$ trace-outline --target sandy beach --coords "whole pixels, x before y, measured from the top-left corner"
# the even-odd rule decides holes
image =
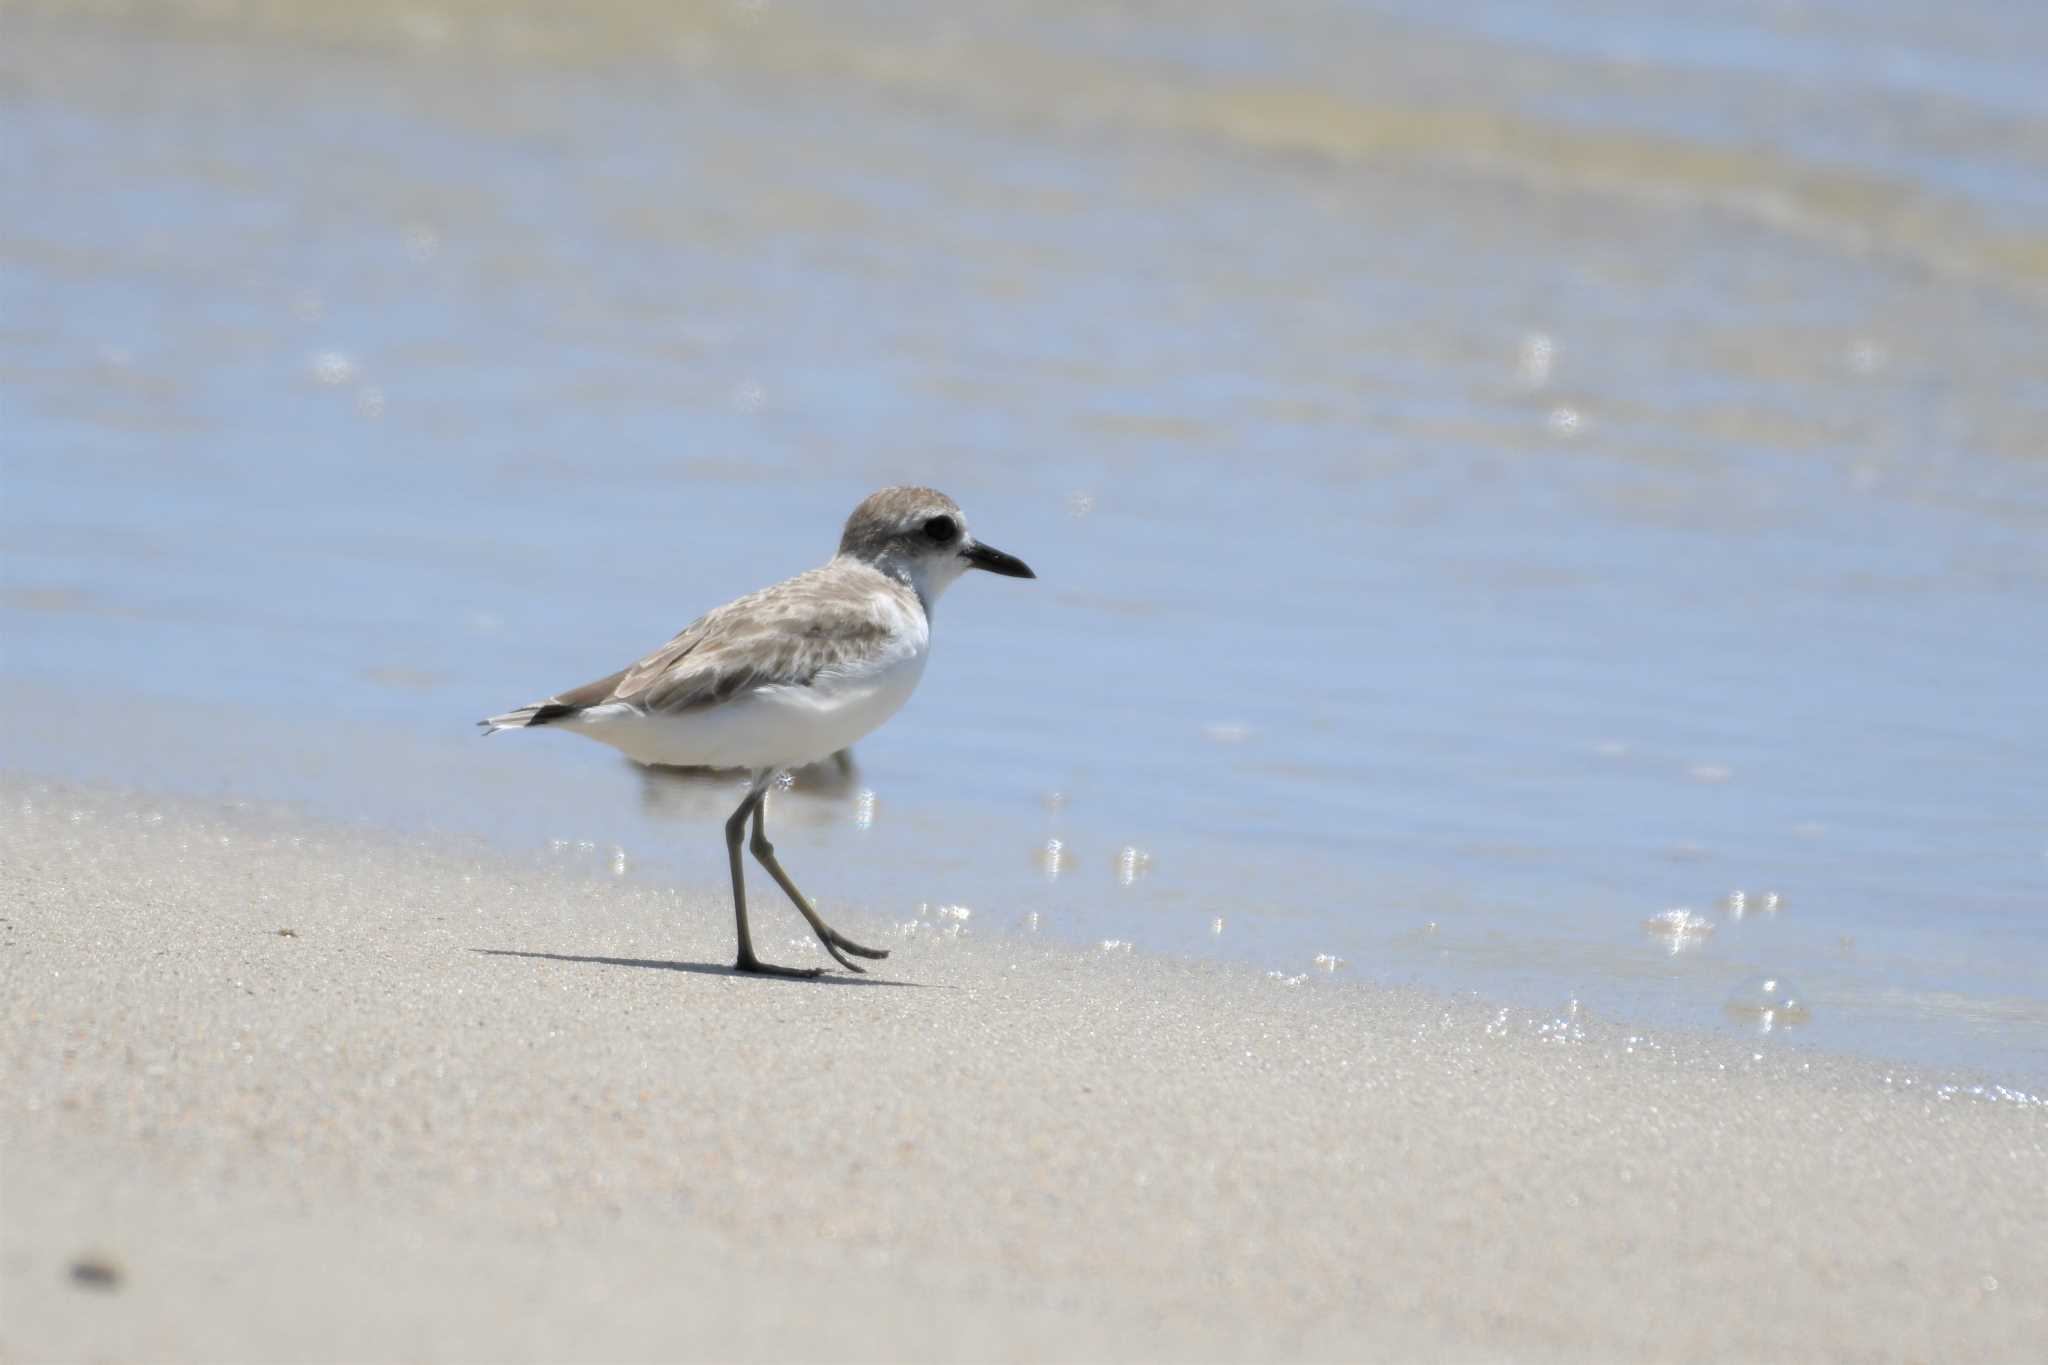
[[[1958,1089],[1860,1062],[1676,1036],[1345,985],[1340,974],[1291,985],[1250,970],[1043,946],[1020,936],[844,919],[898,948],[883,974],[802,984],[727,975],[730,915],[715,888],[668,892],[251,809],[10,779],[4,790],[0,979],[5,981],[4,1358],[21,1361],[1321,1358],[1325,1359],[2024,1360],[2048,1333],[2048,1113],[2037,1098]],[[757,932],[787,961],[803,955],[778,906]]]
[[[2048,4],[1863,0],[1855,5],[941,3],[317,0],[32,3],[0,9],[0,161],[19,190],[0,243],[0,1345],[0,1364],[723,1360],[2048,1361],[2048,430],[2040,354],[2048,323]],[[473,721],[620,669],[712,607],[825,562],[860,499],[896,483],[939,487],[1039,581],[968,580],[935,611],[930,665],[902,714],[775,799],[772,837],[831,923],[894,954],[872,977],[738,979],[719,826],[740,799],[728,781],[649,771],[565,733],[476,739]],[[824,963],[795,913],[756,876],[756,941],[771,961]],[[1759,982],[1807,1006],[1796,1027],[1758,1032]]]

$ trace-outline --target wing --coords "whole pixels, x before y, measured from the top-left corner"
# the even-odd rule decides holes
[[[875,584],[859,583],[860,591],[849,591],[843,572],[837,577],[816,570],[737,600],[700,617],[661,649],[621,673],[576,691],[588,695],[611,683],[590,701],[569,693],[555,700],[581,708],[618,700],[649,711],[670,712],[715,705],[754,688],[773,685],[808,686],[823,672],[855,669],[887,652],[909,591],[876,573],[874,578],[889,591],[877,594]]]

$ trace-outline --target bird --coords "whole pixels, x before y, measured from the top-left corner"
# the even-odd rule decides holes
[[[812,979],[824,970],[770,965],[756,954],[750,933],[741,846],[751,822],[751,853],[798,909],[831,958],[853,973],[865,971],[851,957],[884,960],[889,952],[859,945],[828,925],[778,862],[765,830],[765,796],[779,773],[830,757],[880,726],[905,704],[922,676],[930,649],[932,611],[940,595],[969,569],[1028,580],[1037,576],[1023,560],[978,541],[954,499],[926,486],[892,486],[870,494],[848,515],[834,556],[827,563],[708,611],[640,661],[605,677],[480,721],[484,735],[515,729],[561,729],[610,745],[640,764],[739,769],[748,773],[745,795],[724,826],[736,921],[735,972]]]

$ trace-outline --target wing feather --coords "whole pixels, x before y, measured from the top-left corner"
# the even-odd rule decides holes
[[[826,672],[855,670],[889,652],[905,613],[922,613],[922,606],[911,588],[868,567],[841,560],[733,601],[698,618],[658,650],[624,670],[480,723],[489,731],[567,721],[595,707],[621,702],[646,711],[675,712],[716,705],[758,687],[811,685]]]
[[[672,712],[719,704],[751,689],[767,686],[810,686],[822,672],[856,668],[887,650],[895,626],[887,606],[899,595],[915,603],[908,590],[879,574],[857,594],[848,592],[843,567],[838,576],[815,570],[720,607],[693,622],[663,647],[623,672],[603,700],[628,703],[648,711]],[[880,597],[874,590],[879,583],[892,591]]]

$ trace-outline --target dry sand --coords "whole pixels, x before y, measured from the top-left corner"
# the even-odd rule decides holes
[[[846,929],[896,943],[886,979],[791,983],[725,975],[731,928],[721,892],[676,893],[260,813],[15,781],[0,786],[0,971],[6,1013],[1,1356],[10,1361],[1278,1358],[1415,1359],[2041,1360],[2048,1323],[2048,1107],[1944,1089],[1869,1065],[1701,1038],[1630,1040],[1625,1028],[1565,1023],[1318,979],[1294,988],[1252,972],[1080,952],[978,931],[955,939],[837,912]],[[794,915],[763,896],[764,940],[790,961]],[[73,1278],[82,1258],[109,1266],[111,1287]]]

